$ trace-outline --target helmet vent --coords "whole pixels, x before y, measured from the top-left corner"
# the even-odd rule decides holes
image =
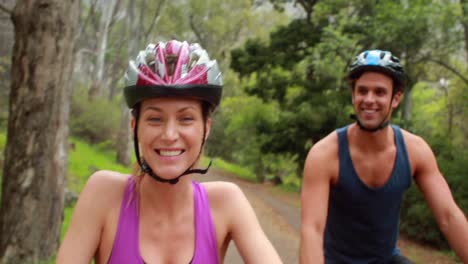
[[[173,76],[178,57],[177,55],[166,55],[166,62],[168,74],[169,76]]]

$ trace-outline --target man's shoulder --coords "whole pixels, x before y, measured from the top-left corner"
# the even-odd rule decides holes
[[[333,131],[325,137],[312,146],[307,156],[305,163],[305,168],[316,168],[321,167],[322,170],[329,170],[335,168],[335,164],[338,164],[338,154],[339,150],[338,145],[338,135],[336,131]]]
[[[313,145],[310,151],[312,152],[321,153],[326,156],[331,154],[336,153],[336,152],[338,148],[338,135],[337,131],[333,131]]]
[[[435,161],[434,154],[429,144],[420,136],[403,129],[401,129],[411,166],[414,171],[418,171],[422,168],[424,168],[429,165],[430,167]]]
[[[417,150],[422,148],[421,147],[424,149],[428,147],[428,145],[426,141],[420,136],[404,129],[400,128],[401,131],[404,139],[405,144],[408,149],[409,150],[413,149]]]

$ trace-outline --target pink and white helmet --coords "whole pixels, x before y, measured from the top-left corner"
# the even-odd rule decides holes
[[[133,108],[140,102],[145,99],[157,97],[187,97],[199,99],[209,103],[212,109],[219,105],[222,93],[223,80],[216,60],[210,60],[207,52],[198,43],[190,44],[174,40],[166,42],[160,42],[156,44],[149,44],[145,50],[140,51],[136,59],[130,61],[125,77],[125,85],[124,94],[126,102],[129,108]]]

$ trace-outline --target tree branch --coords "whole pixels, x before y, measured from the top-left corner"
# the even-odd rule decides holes
[[[11,16],[13,14],[13,10],[12,10],[5,6],[1,3],[0,4],[0,10],[5,12],[6,13]]]
[[[439,60],[430,58],[426,58],[425,60],[436,63],[452,72],[453,73],[465,82],[465,83],[468,87],[468,79],[459,72],[456,69],[444,62]]]
[[[111,17],[111,22],[109,24],[109,28],[112,28],[114,23],[115,23],[117,18],[117,14],[120,8],[122,0],[121,2],[121,0],[117,0],[116,4],[114,5]]]
[[[94,0],[91,4],[89,11],[88,11],[83,23],[79,23],[81,24],[79,29],[76,35],[75,36],[75,41],[79,39],[83,34],[85,31],[87,26],[90,22],[91,21],[93,16],[95,15],[96,11],[97,0]],[[83,8],[81,5],[81,0],[80,2],[80,10],[83,10]],[[79,19],[82,20],[81,13]]]
[[[189,22],[190,26],[198,41],[204,48],[205,46],[204,39],[201,32],[198,30],[195,24],[194,17],[192,13],[189,17]]]
[[[165,0],[160,0],[156,9],[156,11],[154,15],[154,18],[150,21],[152,21],[150,26],[149,26],[144,34],[143,38],[145,41],[145,43],[148,42],[148,38],[150,33],[155,25],[159,20],[162,9],[165,2]]]
[[[307,15],[307,22],[310,23],[311,23],[311,21],[314,9],[314,6],[317,4],[318,0],[307,1],[305,0],[296,0],[295,4],[300,4],[306,13]]]

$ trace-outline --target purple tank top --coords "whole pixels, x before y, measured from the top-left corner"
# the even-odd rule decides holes
[[[118,225],[111,255],[107,264],[144,264],[144,261],[140,255],[138,231],[139,230],[138,207],[138,197],[132,199],[132,194],[134,195],[135,182],[132,177],[128,178],[122,202]],[[219,258],[214,226],[212,221],[208,197],[203,186],[193,180],[192,184],[194,199],[195,247],[194,254],[190,263],[193,264],[217,264]]]

